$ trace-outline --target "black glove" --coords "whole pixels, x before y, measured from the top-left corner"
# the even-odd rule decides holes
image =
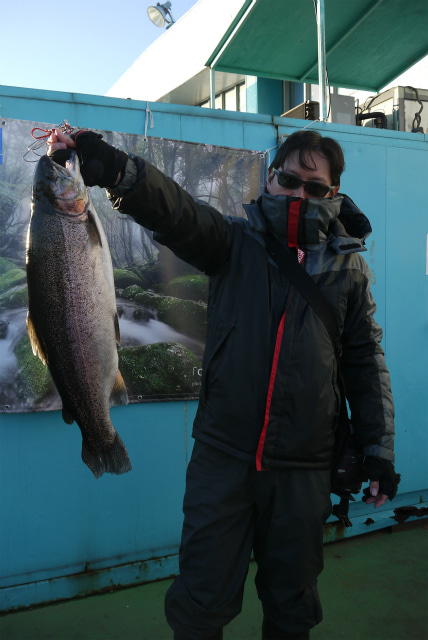
[[[125,168],[128,157],[126,153],[115,148],[102,140],[102,135],[88,130],[81,130],[70,136],[76,143],[76,150],[80,163],[80,170],[84,181],[87,186],[92,186],[97,185],[101,187],[113,188],[116,184],[119,173],[123,173]],[[51,155],[52,159],[59,164],[64,165],[69,158],[74,149],[68,148],[54,151]]]
[[[379,494],[386,494],[391,501],[395,497],[401,477],[400,474],[396,474],[393,463],[385,459],[374,456],[366,456],[364,463],[366,474],[370,480],[379,481]],[[372,495],[370,493],[370,488],[365,488],[363,492],[365,494],[362,500],[365,500]]]

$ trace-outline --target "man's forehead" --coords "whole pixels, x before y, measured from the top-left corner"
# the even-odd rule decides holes
[[[308,150],[301,153],[297,150],[294,150],[285,157],[284,164],[294,164],[299,165],[303,168],[311,170],[316,170],[322,166],[326,166],[330,169],[329,161],[323,154],[317,151],[312,151]]]

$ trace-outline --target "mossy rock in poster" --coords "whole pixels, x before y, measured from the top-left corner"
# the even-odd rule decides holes
[[[115,287],[118,288],[125,289],[133,285],[137,285],[145,289],[147,283],[139,276],[127,269],[114,269],[114,277]]]
[[[182,344],[171,342],[163,342],[134,347],[124,347],[119,349],[119,367],[126,384],[130,397],[152,398],[173,397],[183,395],[196,395],[199,387],[194,382],[199,380],[196,370],[200,369],[200,362],[194,354]]]
[[[165,285],[159,285],[156,289],[168,296],[196,301],[202,301],[207,303],[208,299],[208,277],[203,274],[191,274],[175,278]]]
[[[150,307],[156,310],[159,304],[159,301],[162,296],[151,291],[145,291],[136,295],[134,301],[138,304],[142,306]]]
[[[15,263],[8,259],[3,257],[0,257],[0,275],[2,275],[9,271],[10,271],[16,268],[16,267]]]
[[[26,285],[13,287],[1,296],[0,294],[0,305],[6,309],[14,308],[28,307],[28,290]]]
[[[15,355],[17,359],[21,377],[23,378],[32,392],[36,400],[43,397],[46,393],[52,389],[53,383],[47,367],[41,361],[38,356],[34,356],[28,335],[24,335],[18,343],[14,351]]]
[[[127,270],[135,274],[140,280],[140,281],[145,283],[144,288],[150,288],[156,283],[160,282],[162,279],[162,271],[160,263],[156,260],[153,260],[144,264],[135,264],[127,266]]]
[[[168,296],[164,296],[150,292],[144,292],[136,295],[133,301],[139,305],[154,309],[157,313],[157,319],[167,324],[182,333],[200,340],[204,340],[206,333],[206,324],[207,320],[206,316],[207,306],[205,303],[191,300],[184,300]]]
[[[20,285],[26,282],[26,271],[18,268],[14,266],[15,267],[0,275],[0,295],[4,294],[8,290],[15,286]]]
[[[121,297],[122,297],[126,299],[133,300],[136,295],[144,292],[143,288],[141,286],[134,284],[124,289],[121,293]]]

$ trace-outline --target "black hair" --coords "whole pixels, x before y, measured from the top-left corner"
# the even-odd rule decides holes
[[[316,152],[325,157],[329,163],[332,182],[332,186],[339,186],[341,175],[345,167],[345,163],[343,151],[341,147],[337,141],[331,138],[321,136],[318,132],[311,130],[301,130],[290,135],[279,148],[269,168],[281,168],[287,157],[297,152],[299,153],[299,162],[302,168],[309,169],[313,169],[313,166],[308,165],[312,153]]]

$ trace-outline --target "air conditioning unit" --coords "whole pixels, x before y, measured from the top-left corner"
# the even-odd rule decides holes
[[[366,127],[383,128],[418,133],[428,133],[428,89],[420,89],[399,86],[387,90],[367,100],[357,107],[357,124]]]
[[[330,94],[329,114],[327,120],[331,122],[342,124],[352,125],[356,125],[355,112],[355,101],[354,97],[340,94]],[[303,119],[308,120],[319,120],[319,102],[315,101],[306,101],[284,113],[282,117]]]

